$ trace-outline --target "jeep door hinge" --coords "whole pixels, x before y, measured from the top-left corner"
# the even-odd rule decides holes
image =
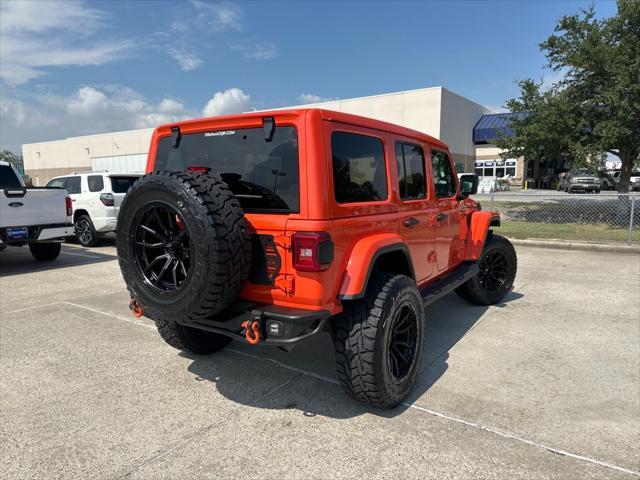
[[[275,283],[276,288],[280,289],[290,296],[294,295],[295,291],[295,276],[293,275],[283,274],[285,275],[280,275],[276,278]]]
[[[275,243],[277,246],[286,250],[292,250],[291,234],[285,234],[287,233],[275,237]]]

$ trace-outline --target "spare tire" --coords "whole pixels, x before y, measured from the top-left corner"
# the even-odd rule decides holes
[[[225,183],[220,179],[211,175],[161,171],[145,175],[133,184],[121,205],[117,228],[117,249],[121,271],[132,298],[138,301],[146,317],[156,320],[174,321],[199,319],[216,314],[236,300],[249,275],[251,260],[250,228],[239,202]]]

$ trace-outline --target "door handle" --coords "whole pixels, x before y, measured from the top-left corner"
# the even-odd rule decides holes
[[[405,227],[410,228],[411,228],[419,224],[421,222],[415,218],[411,217],[407,219],[405,219],[403,223]]]
[[[442,213],[440,213],[435,216],[435,218],[436,222],[440,222],[444,221],[447,217],[449,215]]]

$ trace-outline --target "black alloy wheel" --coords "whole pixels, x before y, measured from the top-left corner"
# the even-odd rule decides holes
[[[493,250],[488,252],[482,259],[479,266],[478,280],[481,287],[489,293],[499,291],[504,285],[507,280],[508,274],[508,260],[505,254],[499,250]]]
[[[389,338],[388,355],[387,360],[389,372],[396,383],[404,380],[409,373],[416,357],[418,332],[417,317],[410,305],[403,305],[396,313],[393,321]]]
[[[137,223],[134,227],[133,246],[135,263],[146,283],[159,291],[168,293],[178,291],[184,284],[188,278],[191,267],[191,248],[189,231],[184,220],[176,208],[166,203],[158,201],[154,201],[147,204],[140,212]]]

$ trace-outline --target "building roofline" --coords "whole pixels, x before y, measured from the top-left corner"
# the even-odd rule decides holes
[[[305,108],[310,105],[317,106],[331,103],[376,98],[417,92],[440,89],[445,89],[441,86],[435,86],[433,87],[428,87],[394,92],[390,92],[357,97],[355,97],[321,101],[322,102],[308,103],[281,107],[277,107],[254,111],[261,111],[284,110]]]
[[[494,111],[490,108],[475,101],[471,100],[468,98],[460,94],[448,89],[445,87],[439,87],[443,90],[451,94],[461,98],[485,110],[491,111],[493,112]],[[494,113],[490,114],[482,114],[485,115],[490,115],[499,114],[497,113]]]
[[[156,127],[143,127],[145,128],[127,130],[121,131],[110,132],[106,132],[91,134],[81,135],[68,137],[55,140],[50,140],[46,141],[25,143],[21,145],[23,147],[27,145],[38,145],[63,141],[69,140],[78,139],[89,137],[95,137],[99,136],[121,134],[135,132],[139,132],[145,130],[149,130],[153,131]]]

